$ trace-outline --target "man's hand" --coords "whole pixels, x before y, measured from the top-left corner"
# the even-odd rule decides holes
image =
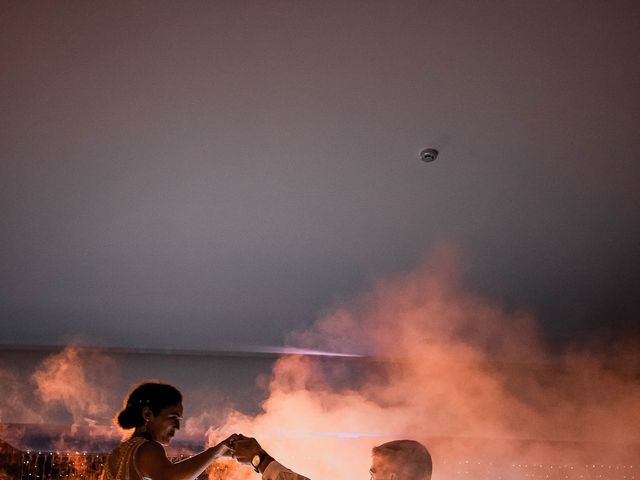
[[[233,443],[233,456],[238,462],[250,465],[254,456],[260,454],[264,451],[255,438],[239,435],[237,439]]]

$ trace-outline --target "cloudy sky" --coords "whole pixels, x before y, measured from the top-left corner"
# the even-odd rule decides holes
[[[92,343],[124,347],[211,349],[284,344],[288,331],[306,328],[326,309],[370,288],[373,282],[415,269],[433,251],[446,245],[459,252],[463,287],[511,310],[531,310],[549,341],[623,333],[637,329],[640,306],[640,9],[634,1],[470,2],[439,1],[61,2],[4,2],[0,9],[0,298],[1,344],[58,344],[79,336]],[[428,165],[417,158],[423,146],[440,149],[440,158]]]

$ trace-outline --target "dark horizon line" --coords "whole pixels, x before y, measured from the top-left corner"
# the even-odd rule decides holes
[[[17,351],[50,352],[59,352],[67,348],[71,347],[80,351],[120,354],[145,355],[188,356],[199,357],[203,356],[238,357],[255,357],[276,359],[282,356],[298,355],[303,356],[314,356],[344,358],[374,359],[374,357],[366,355],[334,352],[326,352],[289,346],[254,346],[250,347],[242,346],[234,348],[205,350],[201,349],[133,347],[122,347],[71,342],[67,344],[10,344],[0,343],[0,350]]]

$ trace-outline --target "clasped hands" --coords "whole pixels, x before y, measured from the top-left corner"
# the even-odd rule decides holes
[[[234,458],[240,463],[248,465],[252,465],[252,461],[256,455],[262,455],[265,453],[261,446],[255,438],[251,437],[246,437],[241,434],[234,433],[218,444],[215,448],[218,449],[218,456],[224,456]]]

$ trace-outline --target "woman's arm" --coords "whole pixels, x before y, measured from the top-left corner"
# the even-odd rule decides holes
[[[139,472],[144,476],[156,480],[191,480],[201,474],[211,462],[231,452],[227,443],[228,439],[213,447],[210,447],[204,451],[198,454],[175,463],[171,462],[167,457],[163,446],[156,442],[152,441],[146,442],[140,446],[134,458],[135,463]]]

